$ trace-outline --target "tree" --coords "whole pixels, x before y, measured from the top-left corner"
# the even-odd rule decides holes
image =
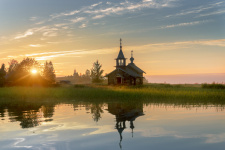
[[[84,81],[82,82],[88,84],[91,83],[91,74],[90,70],[87,69],[84,75],[83,74],[83,79]]]
[[[55,82],[56,77],[53,65],[51,61],[49,62],[46,61],[44,65],[43,76],[45,80],[47,80],[48,83],[51,84]]]
[[[18,85],[26,85],[41,84],[42,80],[41,76],[40,75],[40,64],[33,58],[27,58],[29,57],[25,58],[19,63],[15,60],[11,60],[9,63],[9,70],[7,76],[7,80],[9,84]],[[36,75],[32,75],[31,71],[33,70],[35,70],[37,71]]]
[[[87,77],[90,77],[91,75],[90,70],[87,69],[85,73],[86,78]]]
[[[8,62],[9,66],[7,74],[8,76],[15,71],[16,68],[18,64],[18,61],[14,59],[10,60],[9,64]]]
[[[0,87],[4,85],[5,83],[5,79],[6,73],[5,64],[2,64],[0,71]]]
[[[97,61],[93,63],[93,68],[91,69],[91,73],[92,83],[99,83],[103,82],[103,78],[102,73],[103,75],[104,70],[101,69],[102,65],[98,62],[98,59]]]
[[[33,58],[28,58],[28,57],[22,60],[22,61],[18,66],[18,67],[22,72],[26,73],[30,73],[32,69],[35,69],[40,72],[40,66],[39,62],[38,62]]]

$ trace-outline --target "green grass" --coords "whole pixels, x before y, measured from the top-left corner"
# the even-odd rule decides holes
[[[225,89],[225,85],[221,84],[217,84],[213,83],[214,84],[202,84],[202,88],[215,89]]]
[[[157,104],[161,104],[188,105],[225,105],[225,90],[221,89],[205,89],[200,86],[192,85],[180,85],[158,84],[149,84],[142,86],[133,86],[129,87],[121,86],[92,85],[89,86],[85,85],[80,85],[65,87],[8,87],[0,88],[0,104],[5,102],[14,101],[20,101],[39,102],[52,101],[56,102],[71,101],[96,102],[104,103],[105,102],[130,102],[134,103],[137,102],[141,102],[147,104],[152,103]]]

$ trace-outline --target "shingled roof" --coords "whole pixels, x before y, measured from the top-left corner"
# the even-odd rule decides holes
[[[139,73],[146,73],[138,67],[133,63],[129,63],[127,66],[127,67],[132,69],[138,72]]]
[[[113,71],[105,76],[106,77],[107,77],[112,73],[116,71],[118,69],[126,73],[131,76],[136,78],[137,77],[143,77],[131,69],[126,67],[126,68],[121,69],[123,68],[118,68]]]

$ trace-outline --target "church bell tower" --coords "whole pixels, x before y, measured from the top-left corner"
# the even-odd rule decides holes
[[[126,65],[126,58],[124,56],[122,49],[122,40],[120,37],[120,50],[117,58],[116,59],[116,68],[121,67],[125,67]]]

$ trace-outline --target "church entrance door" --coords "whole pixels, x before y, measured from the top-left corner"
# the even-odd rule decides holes
[[[121,77],[117,77],[117,84],[122,84],[122,78]]]

